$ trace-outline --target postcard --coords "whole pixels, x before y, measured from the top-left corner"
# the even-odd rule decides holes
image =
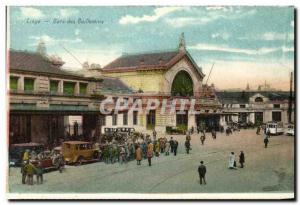
[[[295,82],[294,78],[295,8],[291,6],[72,6],[7,6],[7,99],[9,103],[8,126],[7,199],[78,199],[199,200],[295,199]]]

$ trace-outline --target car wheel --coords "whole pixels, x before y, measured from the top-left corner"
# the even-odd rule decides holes
[[[94,152],[93,155],[94,160],[95,159],[99,159],[99,152]]]
[[[81,156],[79,157],[78,157],[76,165],[80,165],[79,166],[83,164],[83,162],[84,158]]]

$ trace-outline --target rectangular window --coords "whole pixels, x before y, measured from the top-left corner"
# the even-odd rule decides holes
[[[280,108],[280,104],[273,104],[273,108]]]
[[[272,120],[276,122],[280,122],[281,120],[281,112],[272,112]]]
[[[35,79],[31,78],[24,78],[24,90],[25,92],[29,92],[34,91],[34,83]]]
[[[79,91],[80,95],[86,95],[87,93],[87,84],[85,83],[81,83],[79,84],[80,90],[79,88],[80,92]]]
[[[148,114],[147,115],[147,128],[149,129],[153,129],[155,126],[156,117],[155,114],[155,110],[150,110]]]
[[[137,125],[138,123],[138,111],[133,111],[133,125]]]
[[[124,113],[123,114],[123,125],[128,125],[128,113],[126,112]]]
[[[105,126],[106,124],[106,116],[102,116],[101,118],[100,116],[100,124],[101,126]]]
[[[177,126],[180,125],[187,125],[188,123],[188,117],[187,112],[184,114],[176,114],[176,122]]]
[[[246,107],[245,104],[240,104],[240,108],[245,108]]]
[[[58,87],[59,81],[50,80],[50,93],[52,94],[56,94],[58,91]]]
[[[75,83],[73,82],[64,82],[63,85],[63,93],[67,95],[74,95],[75,87]]]
[[[10,79],[10,90],[17,90],[18,86],[18,77],[11,76]]]
[[[112,117],[112,125],[117,125],[117,114],[113,114]]]

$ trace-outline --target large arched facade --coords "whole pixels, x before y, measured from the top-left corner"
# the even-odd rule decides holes
[[[171,95],[174,96],[193,96],[193,87],[194,87],[192,78],[191,77],[187,71],[181,70],[176,75],[173,80],[171,88]]]

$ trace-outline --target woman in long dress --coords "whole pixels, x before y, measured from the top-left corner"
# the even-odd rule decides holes
[[[235,169],[234,165],[235,159],[235,157],[234,152],[231,152],[230,156],[229,154],[229,169]]]

